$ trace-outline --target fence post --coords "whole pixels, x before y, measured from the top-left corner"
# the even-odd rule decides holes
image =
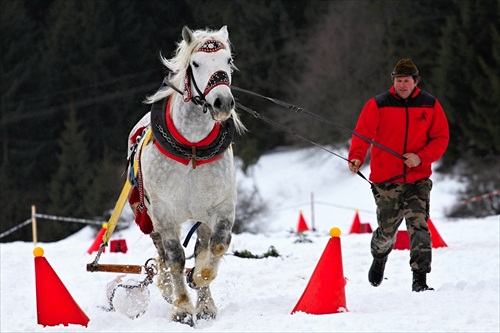
[[[38,245],[37,244],[37,234],[36,215],[36,210],[35,205],[32,205],[31,208],[32,230],[32,234],[34,246]]]
[[[315,193],[311,192],[311,219],[312,227],[312,231],[316,231],[315,226],[314,215],[314,194]]]

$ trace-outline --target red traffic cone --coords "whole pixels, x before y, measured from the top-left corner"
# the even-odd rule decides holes
[[[44,252],[42,248],[36,247],[33,252],[34,256],[35,266],[36,294],[38,324],[45,326],[51,326],[75,324],[85,326],[87,326],[89,319],[83,311],[74,300],[64,285],[48,262],[43,256]]]
[[[410,250],[410,238],[408,232],[404,230],[399,230],[396,237],[396,241],[393,249],[400,250]],[[447,245],[440,235],[439,233],[433,224],[430,218],[428,220],[428,227],[431,237],[432,244],[432,248],[447,247]]]
[[[361,223],[360,228],[360,233],[372,233],[373,231],[371,227],[370,223]]]
[[[349,234],[358,233],[360,233],[361,229],[361,224],[359,216],[359,212],[357,209],[355,212],[355,216],[352,224],[351,227]]]
[[[440,235],[439,233],[432,222],[430,218],[428,220],[428,228],[431,235],[432,245],[433,248],[446,247],[447,247],[447,245]]]
[[[88,254],[90,254],[99,250],[100,246],[102,243],[102,239],[107,229],[107,223],[103,223],[101,230],[99,232],[95,238],[94,241],[90,247],[87,251]],[[105,248],[104,247],[103,252],[105,252]]]
[[[342,255],[341,251],[340,232],[340,228],[333,228],[329,231],[331,236],[323,253],[316,267],[304,292],[291,313],[301,311],[310,314],[329,314],[343,312],[347,312],[345,292],[345,286],[346,282],[343,271]]]
[[[116,252],[127,253],[128,248],[125,239],[119,239],[115,240],[112,240],[110,243],[110,252]]]
[[[302,211],[300,211],[299,214],[299,219],[297,229],[297,233],[303,232],[304,231],[308,231],[309,229],[303,216]]]
[[[405,230],[398,230],[396,237],[396,241],[394,246],[393,249],[398,250],[409,250],[410,248],[410,240],[408,232]]]

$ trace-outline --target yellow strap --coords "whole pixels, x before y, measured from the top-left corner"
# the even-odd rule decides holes
[[[120,195],[116,203],[112,213],[108,221],[106,233],[103,235],[102,242],[107,245],[114,230],[117,222],[128,199],[129,194],[131,189],[131,182],[127,179],[123,187]],[[152,131],[150,126],[149,126],[144,139],[141,145],[140,150],[150,142],[152,137]],[[138,159],[135,158],[133,168],[134,166],[134,174],[137,174],[138,164]]]

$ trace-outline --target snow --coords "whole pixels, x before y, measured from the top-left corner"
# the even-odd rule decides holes
[[[107,288],[120,273],[86,272],[86,264],[94,260],[96,254],[88,255],[87,251],[94,239],[96,231],[88,226],[64,240],[52,243],[38,243],[45,251],[45,257],[77,303],[90,319],[87,327],[76,325],[44,326],[37,324],[37,314],[33,244],[29,242],[1,243],[0,331],[5,332],[397,332],[500,332],[499,252],[499,216],[477,219],[447,219],[444,214],[453,204],[461,184],[451,177],[433,173],[434,188],[431,194],[431,220],[448,247],[433,249],[433,271],[428,276],[428,284],[437,290],[415,294],[411,289],[411,273],[409,265],[409,250],[396,250],[391,253],[386,268],[385,279],[381,286],[373,288],[366,279],[371,260],[369,249],[370,234],[348,234],[357,209],[362,222],[376,226],[375,207],[368,183],[347,170],[346,162],[316,148],[284,150],[263,156],[247,177],[239,172],[238,180],[243,187],[258,187],[262,199],[270,206],[270,214],[259,221],[262,233],[234,235],[230,250],[221,262],[218,276],[212,284],[212,293],[219,310],[218,317],[212,321],[198,321],[195,327],[172,322],[169,318],[171,307],[161,296],[155,283],[149,285],[149,304],[145,313],[136,319],[129,318],[125,311],[106,312],[103,308],[108,307]],[[348,312],[318,315],[301,312],[291,313],[305,289],[330,238],[329,231],[333,226],[341,229],[341,249],[344,274],[346,278],[345,293]],[[126,254],[105,252],[98,262],[142,265],[156,253],[148,236],[142,234],[137,226],[132,225],[127,229],[115,231],[111,239],[126,239],[128,250]],[[261,259],[246,259],[230,255],[235,251],[247,250],[257,255],[267,252],[272,245],[281,256]],[[311,231],[304,232],[311,243],[297,243],[296,228],[301,210]],[[145,275],[128,275],[122,279],[144,280]],[[49,228],[51,221],[39,221],[38,228]],[[187,255],[192,254],[194,243],[192,239],[186,250]],[[367,177],[370,170],[366,167],[361,170]],[[189,259],[186,267],[192,267],[193,261]],[[117,296],[114,303],[125,299]]]

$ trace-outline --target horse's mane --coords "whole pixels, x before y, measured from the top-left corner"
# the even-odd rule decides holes
[[[225,39],[219,30],[214,30],[206,29],[192,31],[195,39],[192,43],[187,44],[185,40],[178,41],[175,55],[170,59],[166,59],[160,52],[160,59],[164,66],[170,71],[169,80],[174,87],[181,87],[188,67],[191,55],[203,45],[206,41],[215,39],[221,42],[227,50],[231,50],[230,41]],[[155,93],[146,97],[144,103],[151,104],[157,101],[177,93],[175,90],[168,86],[164,86]],[[244,132],[246,129],[233,108],[231,113],[234,121],[236,130],[240,133]],[[232,69],[238,69],[232,64],[231,64]]]

